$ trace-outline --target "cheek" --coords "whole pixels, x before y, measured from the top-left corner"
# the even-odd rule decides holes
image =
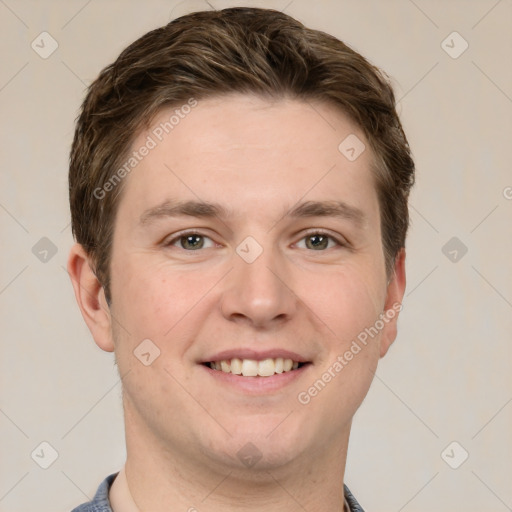
[[[115,313],[130,334],[134,344],[146,338],[152,339],[162,350],[185,351],[193,336],[193,331],[202,324],[198,319],[206,314],[205,309],[207,301],[203,300],[220,276],[213,270],[209,272],[189,271],[170,267],[164,263],[151,263],[151,258],[143,255],[126,260],[118,273],[112,273],[112,282],[115,286]]]
[[[347,266],[337,272],[332,272],[320,280],[321,285],[311,297],[308,305],[321,319],[320,341],[326,351],[322,355],[311,390],[304,390],[310,398],[321,392],[322,397],[316,401],[317,406],[330,403],[339,405],[340,414],[349,410],[355,412],[370,386],[379,358],[379,346],[380,330],[376,331],[375,326],[383,307],[385,289],[376,273],[372,274],[371,268],[355,268]]]
[[[314,418],[324,418],[327,410],[335,429],[324,425],[326,436],[331,435],[335,436],[339,425],[349,422],[362,402],[368,391],[378,364],[380,332],[370,331],[378,320],[380,312],[378,296],[375,287],[368,287],[365,279],[359,280],[340,275],[336,279],[332,278],[329,282],[329,292],[316,297],[316,310],[320,312],[323,323],[329,327],[319,334],[325,350],[308,382],[296,397],[299,404],[308,414],[308,421],[315,423]]]
[[[380,280],[376,275],[372,275],[372,268],[357,268],[347,265],[338,270],[316,275],[314,279],[305,280],[302,286],[302,295],[305,303],[321,321],[331,336],[335,335],[335,347],[340,350],[366,328],[374,324],[382,310],[384,302],[384,286],[380,286]],[[311,286],[312,281],[315,285]]]

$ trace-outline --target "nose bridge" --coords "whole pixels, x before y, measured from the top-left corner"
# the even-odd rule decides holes
[[[259,244],[253,237],[248,237],[239,244],[233,257],[234,267],[228,278],[228,283],[223,294],[222,309],[225,316],[231,319],[238,319],[244,317],[247,321],[260,326],[268,322],[285,319],[291,316],[296,308],[295,297],[292,291],[291,283],[287,283],[288,275],[286,270],[284,256],[279,254],[277,247]]]

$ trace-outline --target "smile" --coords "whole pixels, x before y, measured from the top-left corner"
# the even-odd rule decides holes
[[[267,358],[262,360],[234,358],[230,359],[205,363],[211,369],[234,375],[240,375],[246,377],[270,377],[274,375],[296,370],[305,364],[291,359],[278,357],[279,358]]]

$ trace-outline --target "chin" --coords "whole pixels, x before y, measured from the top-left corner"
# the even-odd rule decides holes
[[[287,414],[269,414],[239,418],[235,418],[230,422],[225,422],[226,429],[230,432],[231,437],[223,430],[216,435],[207,439],[203,438],[201,444],[205,447],[205,451],[217,462],[232,469],[249,470],[253,473],[260,471],[267,471],[283,467],[301,457],[316,437],[305,431],[304,426],[292,420],[293,413],[286,418]]]

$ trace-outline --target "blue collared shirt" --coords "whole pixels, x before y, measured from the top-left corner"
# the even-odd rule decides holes
[[[109,490],[118,473],[115,473],[108,476],[100,485],[92,501],[80,505],[71,511],[73,512],[113,512],[109,500]],[[346,485],[344,485],[344,491],[346,500],[350,508],[350,512],[365,512],[351,493]]]

